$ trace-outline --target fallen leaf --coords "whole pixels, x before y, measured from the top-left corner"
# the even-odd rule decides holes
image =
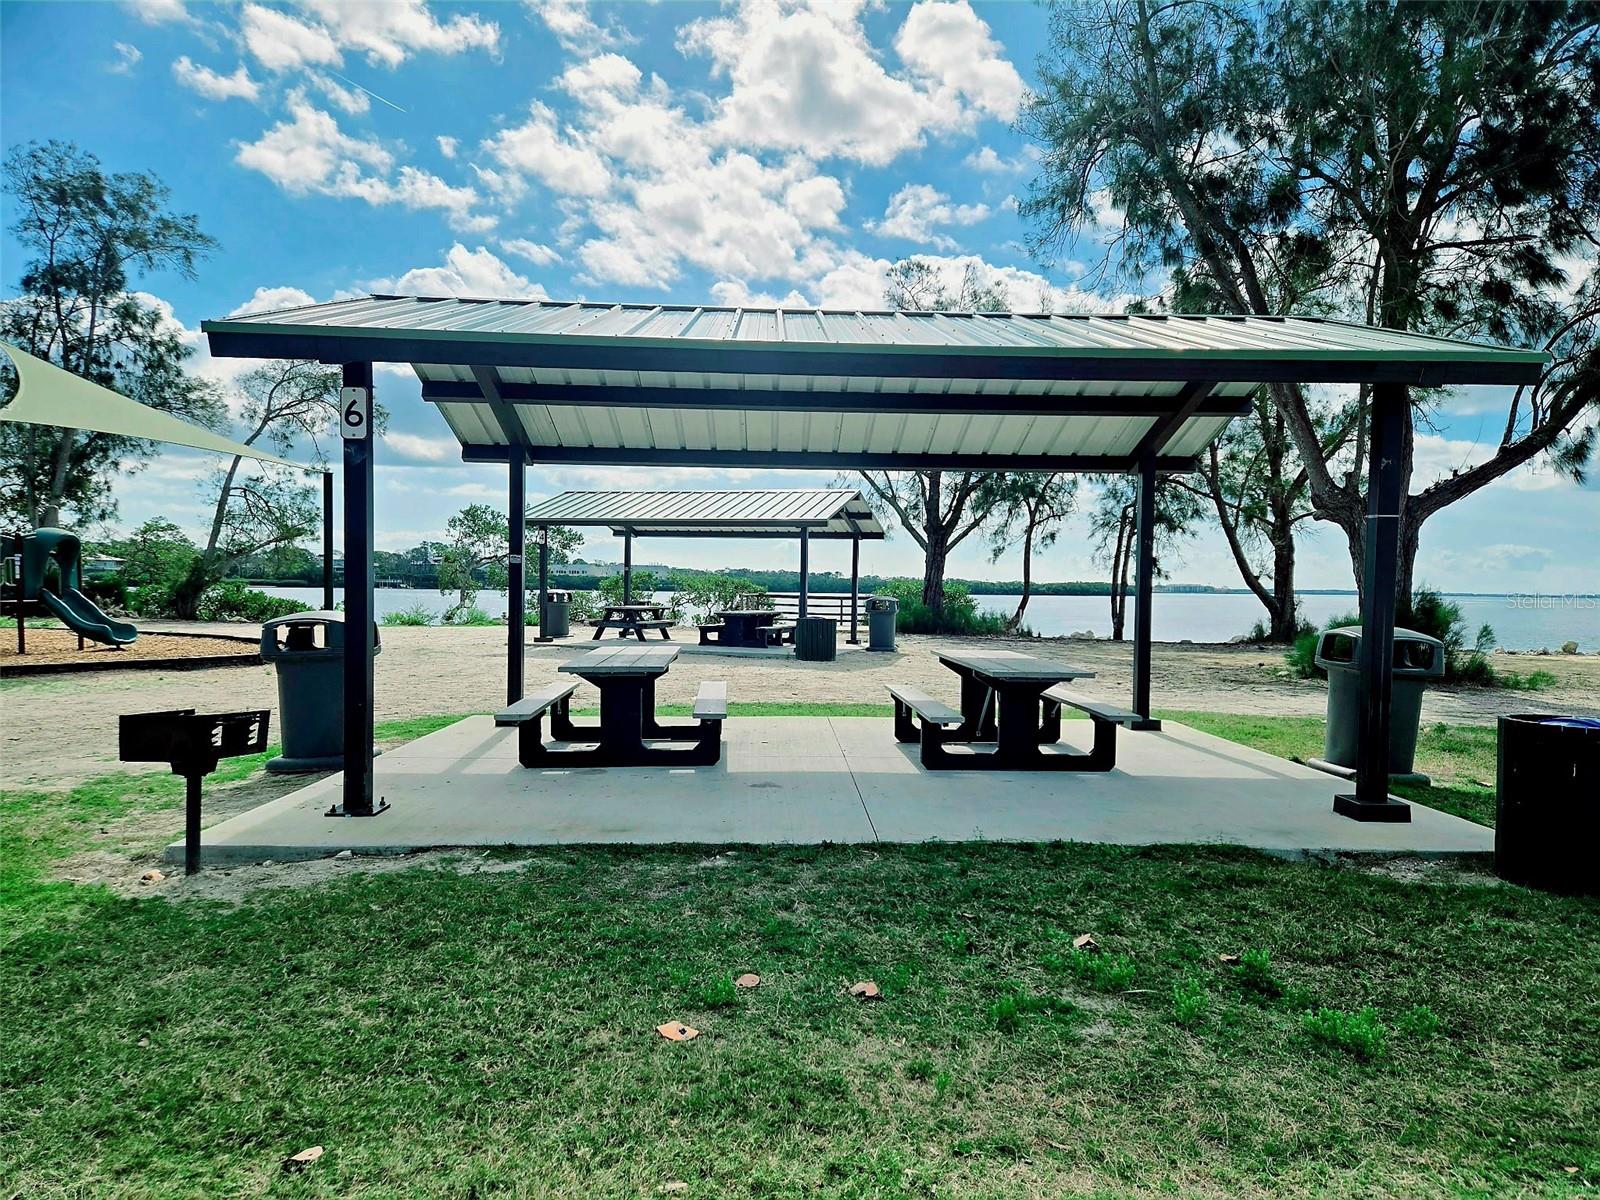
[[[152,1044],[148,1036],[143,1036],[138,1040],[137,1045],[141,1048],[147,1048]]]
[[[1579,1172],[1579,1168],[1576,1166],[1568,1166],[1563,1169],[1568,1175],[1574,1175]]]
[[[734,981],[736,987],[743,989],[756,988],[761,982],[761,978],[758,974],[752,973],[744,973],[737,977]]]
[[[1044,1139],[1046,1145],[1056,1150],[1065,1152],[1070,1151],[1073,1147],[1048,1139]]]
[[[1223,964],[1233,966],[1239,964],[1241,960],[1240,955],[1232,953],[1223,953],[1218,955],[1218,961]]]
[[[158,870],[152,869],[144,872],[140,877],[140,882],[146,884],[159,882],[165,879],[164,873]]]
[[[699,1031],[680,1022],[669,1022],[656,1027],[656,1032],[666,1039],[674,1041],[685,1041],[693,1039],[699,1036]]]
[[[659,1191],[663,1193],[680,1193],[688,1190],[689,1184],[684,1181],[675,1180],[665,1183],[660,1187]]]
[[[304,1171],[324,1154],[324,1148],[318,1145],[302,1150],[283,1161],[283,1170],[290,1172]]]
[[[860,999],[881,999],[881,991],[875,981],[868,980],[855,983],[848,988],[848,995]]]
[[[957,915],[965,919],[972,920],[976,920],[976,914],[969,912],[958,912]]]
[[[1085,933],[1073,939],[1072,945],[1075,950],[1086,951],[1097,951],[1100,947],[1092,933]]]

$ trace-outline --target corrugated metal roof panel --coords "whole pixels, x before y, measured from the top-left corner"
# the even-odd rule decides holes
[[[561,493],[527,510],[529,523],[537,525],[603,526],[661,536],[737,532],[762,533],[793,531],[805,526],[814,536],[882,538],[885,531],[858,491],[847,489],[749,489],[682,491],[570,491]]]

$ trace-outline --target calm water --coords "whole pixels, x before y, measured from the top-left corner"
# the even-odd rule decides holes
[[[1580,597],[1451,596],[1460,605],[1470,631],[1487,622],[1494,629],[1499,646],[1516,650],[1556,649],[1571,639],[1586,653],[1600,652],[1600,600]],[[1156,641],[1224,642],[1247,631],[1264,613],[1257,599],[1247,594],[1156,594],[1153,633]],[[1088,630],[1103,638],[1111,634],[1109,599],[1103,596],[1034,596],[1028,606],[1024,621],[1037,633],[1055,637]],[[375,591],[379,616],[420,605],[439,615],[448,607],[451,599],[432,591],[382,588]],[[1304,614],[1315,623],[1354,609],[1354,595],[1311,595],[1301,598]],[[267,587],[263,591],[319,605],[320,589]],[[481,591],[477,604],[495,617],[505,615],[505,592]],[[1017,597],[978,596],[980,609],[1008,614],[1015,609]]]

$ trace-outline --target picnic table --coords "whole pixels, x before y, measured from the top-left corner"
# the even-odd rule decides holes
[[[616,628],[621,639],[635,635],[640,642],[645,640],[645,628],[659,629],[663,640],[670,640],[669,627],[671,622],[666,616],[667,605],[660,603],[624,603],[603,605],[601,617],[593,622],[595,629],[593,640],[600,640],[607,628]]]
[[[782,643],[786,636],[792,640],[794,624],[777,624],[779,613],[771,609],[728,609],[715,612],[719,623],[701,626],[701,644],[712,644],[711,634],[715,634],[715,644],[759,648]]]
[[[1106,770],[1115,764],[1115,729],[1138,722],[1137,714],[1063,691],[1060,685],[1095,674],[1087,669],[1010,650],[936,652],[937,659],[960,678],[959,712],[910,687],[889,685],[895,702],[897,738],[903,742],[921,741],[923,765],[938,769]],[[1089,753],[1042,753],[1039,746],[1060,740],[1060,711],[1064,705],[1087,711],[1094,724],[1094,747]],[[993,752],[953,755],[944,748],[951,743],[994,743]]]
[[[624,766],[653,765],[706,765],[719,760],[721,724],[726,715],[726,684],[711,682],[702,685],[694,704],[694,725],[662,725],[655,716],[655,681],[666,674],[679,652],[678,647],[634,647],[618,645],[594,649],[559,666],[558,671],[577,676],[595,686],[601,695],[598,726],[578,725],[562,712],[560,720],[552,719],[552,735],[556,740],[593,744],[591,749],[557,750],[527,747],[523,765]],[[653,741],[693,741],[694,746],[670,749],[646,744]]]

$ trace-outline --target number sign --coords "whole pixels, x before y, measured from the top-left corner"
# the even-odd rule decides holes
[[[370,427],[370,392],[364,387],[345,387],[340,390],[340,431],[344,439],[362,439],[368,435]]]

